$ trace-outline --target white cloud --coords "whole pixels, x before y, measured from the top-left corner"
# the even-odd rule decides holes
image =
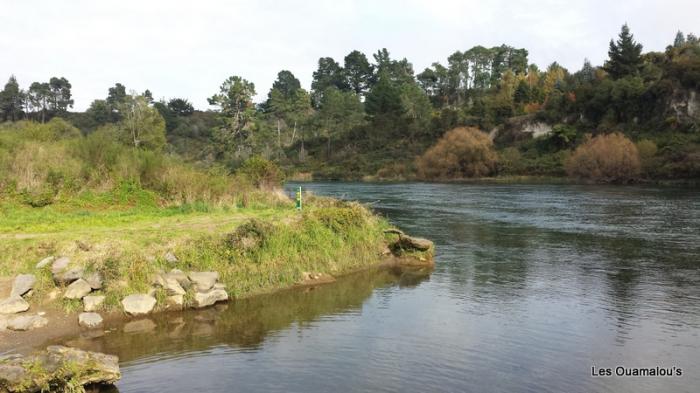
[[[93,99],[106,96],[107,89],[118,81],[139,92],[149,88],[156,97],[187,97],[200,109],[207,108],[206,97],[214,93],[223,79],[235,73],[256,83],[259,100],[264,98],[279,70],[290,69],[308,89],[318,57],[331,56],[342,63],[343,56],[355,48],[369,55],[386,46],[394,57],[408,57],[417,72],[435,61],[443,61],[455,50],[464,50],[478,44],[489,46],[505,43],[529,49],[531,61],[543,67],[555,60],[572,70],[578,69],[586,56],[595,64],[601,64],[607,55],[607,43],[619,30],[621,24],[627,21],[646,50],[663,50],[678,29],[688,32],[695,28],[700,4],[692,1],[596,1],[580,2],[545,0],[506,1],[408,0],[369,1],[223,1],[211,0],[189,1],[145,1],[141,0],[97,1],[3,0],[0,22],[0,79],[15,74],[24,87],[36,80],[47,80],[52,76],[64,76],[72,82],[77,110],[85,109]]]

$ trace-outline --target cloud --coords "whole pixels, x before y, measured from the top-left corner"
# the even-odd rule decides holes
[[[263,100],[279,70],[289,69],[308,87],[319,57],[330,56],[341,62],[345,54],[357,48],[369,55],[382,47],[388,48],[394,57],[409,59],[417,72],[436,61],[444,61],[454,50],[464,50],[476,45],[492,46],[504,43],[529,49],[531,61],[543,67],[555,60],[571,70],[578,69],[586,56],[595,64],[603,64],[609,39],[616,35],[622,23],[628,22],[639,41],[649,50],[662,50],[672,40],[676,30],[691,31],[700,8],[696,2],[670,0],[662,3],[651,1],[513,1],[401,0],[271,1],[176,0],[162,1],[85,1],[60,2],[47,0],[9,1],[0,17],[0,78],[15,74],[24,88],[34,81],[48,80],[52,76],[64,76],[71,81],[77,110],[84,110],[93,99],[105,97],[108,88],[118,81],[139,92],[149,88],[157,98],[187,97],[200,109],[208,108],[206,98],[214,93],[221,82],[230,75],[240,75],[255,83],[259,100]]]

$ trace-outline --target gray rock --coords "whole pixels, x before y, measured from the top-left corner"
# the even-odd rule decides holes
[[[53,275],[57,275],[61,273],[67,269],[69,264],[70,264],[70,260],[69,258],[64,256],[57,259],[53,262],[51,267],[51,271]]]
[[[36,282],[36,277],[31,274],[19,274],[15,279],[12,288],[11,292],[11,296],[21,296],[32,290]]]
[[[184,295],[185,291],[176,279],[172,277],[166,276],[165,280],[164,278],[164,283],[165,283],[164,287],[169,295]]]
[[[52,263],[55,259],[55,257],[54,256],[51,256],[47,257],[38,262],[36,266],[36,269],[42,269]]]
[[[433,246],[433,242],[427,239],[408,236],[401,236],[397,244],[401,249],[409,251],[426,251],[430,250]]]
[[[7,320],[8,320],[7,316],[0,314],[0,332],[6,330],[7,326]]]
[[[192,284],[190,280],[184,272],[178,269],[172,269],[166,276],[171,277],[177,280],[180,285],[185,289],[188,289],[191,285]]]
[[[125,312],[131,315],[144,315],[150,313],[154,308],[156,303],[156,299],[152,296],[145,294],[133,294],[135,295],[130,295],[124,298],[121,302]]]
[[[84,271],[82,268],[72,268],[61,273],[55,274],[53,276],[55,282],[62,285],[67,285],[83,277]]]
[[[226,289],[226,285],[222,283],[216,283],[213,287],[213,289]]]
[[[165,261],[169,263],[173,264],[178,262],[178,259],[175,255],[175,254],[169,251],[164,256]]]
[[[196,290],[199,292],[205,292],[210,290],[218,280],[219,276],[218,272],[190,272],[188,275],[189,278],[195,286]]]
[[[23,315],[9,318],[7,322],[7,328],[11,330],[20,331],[25,331],[34,329],[44,327],[48,324],[48,320],[46,318],[36,315]]]
[[[92,312],[96,311],[100,309],[105,300],[105,296],[99,295],[90,295],[83,297],[84,312]]]
[[[175,310],[181,310],[184,306],[184,296],[182,295],[174,295],[166,297],[166,302],[168,309]]]
[[[19,392],[36,392],[43,391],[45,382],[49,380],[55,380],[59,378],[65,381],[69,380],[76,385],[71,385],[74,389],[91,384],[112,384],[121,378],[118,357],[94,352],[89,352],[62,346],[49,346],[43,351],[37,354],[25,357],[15,357],[0,364],[0,387],[2,391]],[[78,373],[74,374],[75,367],[78,367]]]
[[[85,274],[82,278],[90,285],[93,290],[97,290],[102,288],[103,284],[103,280],[102,276],[100,272],[90,272],[92,273]]]
[[[79,279],[68,286],[64,294],[64,298],[69,299],[81,299],[90,293],[92,290],[91,286],[83,279]]]
[[[103,322],[103,318],[99,314],[92,312],[84,312],[79,315],[78,320],[80,326],[87,328],[96,328],[102,326]]]
[[[220,301],[224,301],[228,300],[228,295],[226,291],[222,289],[213,289],[206,292],[196,292],[194,296],[194,308],[201,308],[210,306]]]
[[[13,314],[23,312],[29,310],[29,304],[22,298],[18,296],[12,296],[8,298],[0,301],[0,314]]]

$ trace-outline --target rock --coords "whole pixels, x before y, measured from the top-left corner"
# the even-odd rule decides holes
[[[67,299],[81,299],[87,295],[92,291],[92,287],[83,279],[79,279],[68,286],[65,292],[63,297]]]
[[[188,289],[191,285],[192,284],[190,280],[184,272],[178,269],[173,269],[166,275],[169,277],[175,278],[178,282],[184,289]]]
[[[133,294],[135,295],[130,295],[124,298],[121,302],[125,312],[131,315],[142,315],[150,313],[154,308],[156,303],[156,299],[152,296],[145,294]]]
[[[37,269],[42,269],[52,263],[55,259],[55,257],[53,256],[48,256],[37,263],[36,268]]]
[[[228,300],[228,295],[226,291],[222,289],[213,289],[206,292],[196,292],[194,296],[194,308],[201,308],[210,306],[220,301],[224,301]]]
[[[96,311],[100,309],[105,300],[105,296],[99,295],[90,295],[83,297],[84,312],[92,312]]]
[[[8,298],[0,301],[0,314],[13,314],[23,312],[29,310],[29,304],[22,297],[16,296],[12,296]]]
[[[401,236],[397,243],[398,247],[406,251],[426,251],[430,250],[433,246],[433,242],[427,239],[408,236]]]
[[[164,287],[169,295],[184,295],[185,291],[176,279],[172,277],[166,277],[164,281],[165,281],[165,285]]]
[[[67,269],[69,264],[70,264],[70,260],[69,258],[64,256],[57,259],[52,263],[51,271],[53,275],[57,275],[61,273]]]
[[[93,328],[100,327],[103,323],[103,319],[99,314],[92,312],[84,312],[79,315],[78,320],[80,326],[87,328]]]
[[[7,326],[7,322],[8,318],[4,315],[0,314],[0,332],[6,330]]]
[[[68,270],[61,273],[55,274],[53,276],[55,283],[63,285],[67,285],[79,279],[83,276],[84,272],[82,268],[73,268]]]
[[[132,321],[124,325],[123,330],[126,333],[140,333],[149,332],[155,330],[157,326],[155,322],[150,319],[140,319],[138,320]]]
[[[32,290],[36,281],[36,277],[31,274],[19,274],[15,279],[12,287],[11,296],[21,296]]]
[[[173,253],[169,251],[164,256],[165,261],[169,263],[173,264],[178,262],[178,258]]]
[[[174,295],[166,297],[166,302],[168,309],[175,310],[181,310],[184,306],[184,296],[182,295]]]
[[[218,272],[190,272],[188,275],[189,278],[195,286],[196,290],[200,292],[205,292],[210,290],[218,280],[219,276]]]
[[[103,284],[103,280],[102,276],[100,272],[92,272],[87,274],[86,274],[82,277],[90,286],[93,290],[97,290],[102,288]]]
[[[0,391],[19,392],[36,392],[43,391],[44,387],[51,386],[51,391],[73,391],[85,385],[92,384],[112,384],[121,378],[118,357],[94,352],[90,352],[62,346],[50,346],[40,353],[30,356],[12,358],[0,364]]]
[[[216,283],[213,287],[213,289],[226,289],[226,285],[222,283]]]
[[[395,235],[403,236],[404,234],[404,232],[400,230],[395,228],[391,228],[391,229],[384,230],[384,233],[387,234],[397,234]]]
[[[11,330],[20,331],[25,331],[34,329],[44,327],[48,324],[48,320],[46,318],[36,315],[24,315],[20,316],[16,316],[8,319],[7,324],[7,328]]]

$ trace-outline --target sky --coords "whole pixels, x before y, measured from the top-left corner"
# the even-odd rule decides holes
[[[605,0],[577,1],[541,0],[427,0],[331,0],[327,1],[211,0],[184,1],[126,0],[0,0],[0,81],[14,74],[24,89],[33,81],[47,81],[53,76],[66,77],[73,86],[74,110],[85,110],[94,99],[106,97],[108,88],[118,82],[137,92],[149,89],[156,99],[180,97],[189,99],[197,109],[208,110],[207,98],[217,92],[219,85],[230,75],[239,75],[255,84],[258,102],[265,98],[278,72],[284,69],[292,71],[308,90],[319,58],[329,56],[342,63],[344,56],[355,48],[370,56],[385,46],[395,59],[408,58],[417,74],[436,60],[444,64],[451,53],[478,45],[489,47],[505,44],[528,49],[530,62],[543,68],[555,61],[572,71],[578,70],[586,57],[598,66],[606,59],[609,40],[618,34],[622,24],[627,23],[645,51],[661,51],[672,42],[677,31],[700,33],[700,1],[682,0],[649,1]]]

